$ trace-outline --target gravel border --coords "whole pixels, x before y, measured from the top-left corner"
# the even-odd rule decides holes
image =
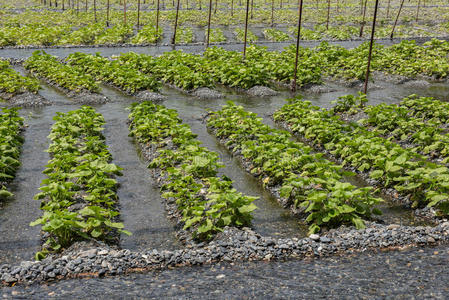
[[[95,247],[85,250],[66,251],[62,257],[49,257],[40,262],[22,261],[18,266],[4,265],[0,266],[0,277],[3,285],[12,285],[18,283],[29,285],[30,284],[62,279],[85,277],[98,277],[185,266],[207,264],[223,261],[229,262],[233,261],[274,260],[293,258],[319,257],[379,249],[391,250],[409,246],[441,244],[449,242],[449,222],[445,221],[434,227],[414,227],[391,225],[368,224],[366,229],[361,230],[345,227],[341,227],[321,236],[314,234],[309,237],[300,239],[295,238],[277,239],[262,236],[247,228],[241,230],[233,228],[227,228],[213,241],[206,245],[189,246],[184,249],[172,251],[151,249],[135,252],[126,249],[118,250],[103,246]]]
[[[22,93],[14,95],[6,93],[0,92],[0,106],[13,107],[23,107],[27,108],[32,107],[39,107],[46,106],[54,104],[39,94],[35,94],[28,91]],[[5,100],[5,102],[1,102],[1,98]]]

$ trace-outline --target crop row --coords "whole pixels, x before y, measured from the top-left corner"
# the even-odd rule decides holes
[[[142,90],[150,90],[155,91],[159,90],[160,84],[153,76],[147,76],[132,66],[128,65],[122,64],[115,60],[110,60],[101,56],[97,53],[96,55],[91,55],[80,53],[75,53],[68,56],[66,60],[68,66],[76,70],[81,73],[86,73],[97,80],[111,84],[123,90],[128,93],[133,94]]]
[[[449,215],[449,171],[446,167],[427,161],[425,157],[409,149],[405,149],[393,142],[378,136],[374,133],[355,123],[346,123],[334,114],[334,110],[327,110],[311,105],[310,101],[303,101],[299,99],[291,99],[287,104],[274,114],[275,121],[282,124],[298,135],[308,140],[320,150],[324,149],[330,154],[341,161],[343,165],[369,175],[373,179],[377,180],[385,187],[392,187],[410,199],[415,207],[424,205],[435,206],[442,214]]]
[[[449,123],[449,103],[440,101],[430,97],[409,97],[402,100],[399,107],[405,107],[409,110],[409,114],[414,117],[423,119],[433,123],[437,123],[443,125]]]
[[[23,138],[20,133],[23,126],[23,118],[19,117],[17,108],[11,109],[3,108],[0,114],[0,200],[12,196],[12,193],[6,190],[6,184],[12,180],[15,176],[16,171],[20,165],[19,159],[21,147],[23,143]]]
[[[24,67],[36,76],[41,77],[58,86],[77,93],[86,90],[92,92],[98,92],[100,89],[97,83],[92,76],[81,71],[76,68],[74,68],[60,62],[54,57],[42,51],[35,51],[32,56],[27,59],[24,64]]]
[[[404,147],[412,146],[412,150],[428,156],[433,159],[442,159],[442,163],[449,163],[449,136],[438,119],[427,119],[418,117],[407,107],[399,104],[387,104],[383,103],[375,106],[363,106],[359,108],[353,106],[345,113],[352,114],[359,110],[366,114],[366,118],[359,120],[358,123],[363,125],[373,132],[399,144]],[[341,98],[339,101],[355,103],[361,101],[356,97],[350,95]],[[412,96],[404,99],[404,102],[413,101],[422,102],[417,96]],[[336,107],[338,110],[338,103]]]
[[[130,53],[124,54],[117,59],[124,64],[129,64],[147,74],[153,75],[180,88],[187,90],[219,84],[231,87],[247,89],[257,85],[270,85],[272,81],[288,83],[293,75],[293,57],[291,51],[285,51],[281,53],[272,52],[260,47],[251,46],[247,50],[247,59],[243,61],[241,52],[229,51],[216,47],[208,48],[203,55],[188,54],[181,51],[174,51],[166,53],[159,57]],[[308,49],[302,49],[301,56],[309,59],[301,60],[298,75],[298,84],[303,85],[321,82],[320,70],[317,66],[318,61],[314,62],[314,58],[309,57],[314,53]]]
[[[0,60],[0,92],[11,94],[19,94],[27,91],[35,93],[39,90],[40,86],[39,82],[35,79],[27,77],[22,76],[16,71],[12,69],[8,61]]]
[[[51,141],[48,151],[52,157],[43,173],[48,177],[42,181],[41,192],[35,196],[35,200],[42,200],[41,204],[42,216],[30,224],[31,226],[42,225],[42,230],[49,234],[41,252],[36,253],[37,260],[43,258],[47,253],[68,247],[74,242],[81,239],[93,239],[109,241],[114,241],[121,232],[128,234],[123,228],[123,223],[116,222],[119,214],[116,208],[118,198],[116,194],[117,182],[113,177],[120,174],[120,168],[110,162],[111,157],[104,140],[102,133],[104,122],[103,116],[90,107],[84,106],[77,110],[66,113],[57,113],[49,137]]]
[[[252,46],[247,49],[246,57],[243,61],[242,52],[230,51],[215,47],[209,48],[202,55],[188,54],[178,51],[168,52],[159,57],[154,57],[142,54],[128,53],[116,58],[120,63],[129,66],[186,90],[217,84],[246,89],[259,85],[269,86],[274,82],[288,84],[293,77],[294,69],[295,47],[291,46],[280,52],[268,51],[262,47]],[[372,65],[373,70],[410,77],[414,77],[419,74],[439,78],[446,78],[449,73],[449,64],[447,57],[449,50],[449,42],[433,40],[423,46],[407,41],[388,47],[376,44]],[[325,76],[341,78],[348,80],[360,80],[364,78],[366,69],[367,42],[353,49],[348,49],[323,42],[315,49],[300,48],[297,82],[300,87],[312,84],[320,84]]]
[[[257,207],[251,202],[256,198],[243,195],[232,188],[232,181],[225,177],[217,177],[218,169],[222,167],[217,154],[201,147],[200,143],[187,125],[181,123],[176,111],[148,102],[132,105],[130,117],[130,134],[139,142],[144,151],[149,151],[148,155],[151,161],[150,167],[159,170],[159,174],[163,184],[161,188],[163,192],[162,197],[166,199],[168,203],[174,203],[184,225],[184,230],[189,230],[195,239],[206,240],[216,233],[222,231],[225,226],[248,226],[252,218],[251,213]]]
[[[369,218],[372,213],[381,213],[372,207],[382,200],[371,195],[371,188],[358,188],[346,182],[342,182],[344,174],[341,167],[325,159],[322,154],[313,153],[311,148],[301,143],[291,141],[289,132],[272,129],[266,125],[253,113],[246,112],[242,107],[229,103],[220,111],[211,113],[207,122],[208,126],[221,141],[236,155],[241,156],[242,161],[248,166],[247,170],[263,181],[264,186],[279,196],[285,205],[292,205],[306,216],[306,221],[311,224],[309,228],[311,233],[319,231],[322,226],[330,227],[350,223],[354,224],[358,228],[364,228],[363,218]]]

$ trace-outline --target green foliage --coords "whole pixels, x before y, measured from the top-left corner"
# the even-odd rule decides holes
[[[226,38],[223,32],[220,28],[211,28],[210,31],[209,39],[209,43],[219,43],[226,42]],[[207,36],[207,29],[206,27],[205,34],[205,39]]]
[[[216,233],[221,231],[226,226],[248,226],[252,218],[251,213],[256,207],[252,202],[255,198],[243,195],[232,188],[232,182],[226,177],[217,177],[217,171],[223,166],[218,162],[219,157],[216,153],[212,152],[201,146],[195,135],[191,131],[188,125],[182,124],[176,112],[150,102],[132,105],[130,117],[130,133],[141,145],[150,145],[158,149],[154,159],[150,162],[150,168],[158,168],[165,179],[165,183],[162,187],[163,197],[169,201],[174,200],[183,217],[184,227],[192,232],[194,238],[201,240],[208,240]]]
[[[119,166],[109,163],[111,156],[104,142],[104,138],[101,132],[105,120],[90,107],[84,106],[81,109],[64,113],[57,113],[52,130],[49,136],[52,142],[48,150],[52,157],[43,173],[48,177],[42,181],[41,192],[34,197],[38,200],[42,200],[40,209],[45,212],[42,216],[30,224],[31,226],[42,225],[42,230],[49,233],[43,252],[37,254],[40,259],[46,253],[68,247],[75,241],[83,239],[111,240],[114,233],[131,234],[123,229],[123,224],[115,222],[119,214],[116,210],[117,197],[116,193],[117,183],[113,176],[121,175]]]
[[[131,94],[144,90],[158,91],[160,86],[159,82],[153,76],[147,76],[128,64],[123,64],[116,60],[111,60],[103,57],[98,53],[95,55],[86,54],[77,52],[69,55],[66,60],[67,64],[81,73],[86,73],[88,74],[97,80],[109,83]]]
[[[129,41],[133,44],[138,44],[155,43],[159,40],[160,40],[163,34],[163,30],[159,26],[158,31],[156,35],[156,29],[154,25],[150,24],[145,26],[141,29],[140,30],[137,35],[136,35]]]
[[[305,138],[318,147],[323,147],[343,162],[343,166],[348,166],[369,174],[372,178],[377,180],[386,187],[392,187],[412,200],[415,207],[427,205],[436,207],[442,215],[449,215],[449,185],[447,181],[449,177],[449,169],[445,166],[427,161],[425,157],[417,153],[412,149],[406,149],[383,137],[379,137],[378,133],[369,131],[358,124],[354,123],[347,124],[334,114],[332,110],[322,110],[308,102],[297,99],[292,99],[289,103],[275,113],[274,117],[277,122],[285,122],[293,132]],[[372,122],[375,120],[372,115],[367,122]],[[389,117],[379,117],[380,121]],[[366,110],[370,113],[371,107]],[[389,127],[388,122],[384,126]]]
[[[271,28],[268,28],[263,30],[263,33],[266,39],[270,41],[277,42],[281,42],[288,41],[291,39],[289,35],[279,30]]]
[[[17,72],[11,68],[9,62],[0,59],[0,91],[11,94],[19,94],[27,91],[35,93],[40,89],[40,85],[37,79],[22,76]]]
[[[6,184],[10,182],[15,176],[16,171],[20,165],[19,159],[21,147],[23,143],[23,139],[20,133],[23,126],[23,119],[19,116],[17,108],[9,109],[3,108],[0,114],[0,200],[11,197],[13,195],[6,190]]]
[[[273,129],[266,125],[253,113],[246,112],[242,107],[229,103],[220,111],[211,113],[207,123],[218,138],[226,140],[226,146],[236,153],[240,153],[250,166],[251,172],[261,180],[264,185],[279,191],[281,197],[288,203],[300,208],[310,225],[309,229],[311,233],[319,231],[322,226],[336,226],[347,223],[352,223],[358,228],[365,227],[362,218],[370,217],[372,213],[379,213],[372,207],[382,200],[371,196],[371,188],[358,188],[348,183],[342,182],[344,173],[339,166],[323,158],[323,154],[313,153],[311,148],[301,143],[291,141],[291,136],[286,132]]]
[[[103,33],[96,37],[94,43],[97,44],[120,44],[125,43],[130,36],[132,36],[133,32],[133,28],[130,24],[125,25],[123,24],[119,24],[121,25],[116,25],[104,31]]]
[[[240,28],[236,28],[234,31],[235,36],[238,41],[243,42],[244,42],[245,30]],[[247,32],[247,42],[251,43],[252,42],[256,42],[258,39],[258,37],[252,32],[248,29]]]
[[[80,29],[73,31],[68,34],[63,36],[58,40],[57,44],[62,45],[87,45],[92,44],[99,35],[103,33],[105,29],[103,23],[93,23],[95,24],[88,25],[80,28]]]
[[[98,92],[100,88],[93,78],[90,75],[70,66],[60,63],[56,58],[43,51],[34,51],[32,56],[27,59],[24,64],[25,68],[37,76],[45,78],[51,82],[63,88],[76,92],[80,92],[84,90],[92,92]]]
[[[193,31],[191,27],[179,27],[177,28],[175,44],[185,44],[192,43],[194,40],[194,36]]]

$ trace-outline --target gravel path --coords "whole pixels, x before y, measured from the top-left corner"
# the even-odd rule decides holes
[[[434,248],[415,248],[397,252],[366,253],[342,257],[336,257],[305,261],[301,260],[292,260],[281,262],[253,262],[229,264],[224,263],[195,267],[188,267],[145,274],[134,274],[127,276],[104,278],[66,280],[45,285],[22,286],[2,288],[3,299],[17,297],[47,298],[51,297],[88,298],[167,298],[200,298],[204,299],[217,298],[233,299],[264,298],[290,298],[379,299],[421,299],[425,298],[446,299],[449,294],[449,270],[447,266],[449,262],[449,246],[442,246]]]

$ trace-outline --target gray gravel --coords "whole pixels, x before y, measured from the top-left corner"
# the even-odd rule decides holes
[[[421,299],[427,298],[436,299],[446,299],[449,292],[449,271],[447,267],[449,260],[449,246],[439,246],[420,249],[413,248],[395,252],[370,252],[342,257],[338,256],[329,258],[305,260],[295,260],[270,262],[219,263],[205,266],[179,268],[144,274],[90,279],[74,279],[42,285],[7,287],[2,289],[2,298],[79,298],[100,299],[123,298],[184,299],[188,298],[215,299],[281,298],[310,299]]]
[[[255,86],[251,88],[246,92],[251,96],[256,97],[265,97],[274,96],[278,94],[278,92],[277,92],[272,89],[268,87],[262,86]]]
[[[38,94],[34,94],[30,92],[25,92],[15,95],[4,93],[0,93],[0,99],[3,99],[7,102],[0,102],[0,106],[26,107],[40,107],[50,105],[53,103]]]
[[[430,86],[430,83],[428,81],[424,80],[413,80],[404,83],[404,86],[411,87],[415,87],[422,88]]]
[[[224,95],[217,91],[206,87],[202,87],[197,89],[190,94],[193,96],[202,99],[218,99],[224,97],[222,96]]]
[[[158,93],[153,92],[146,90],[145,91],[141,91],[136,94],[135,96],[138,100],[145,101],[160,102],[166,99],[167,97],[162,95]]]
[[[323,257],[343,253],[361,252],[371,249],[390,249],[399,248],[410,245],[420,245],[442,243],[446,244],[449,240],[449,222],[445,221],[434,227],[413,227],[391,224],[387,226],[369,222],[366,229],[360,230],[343,226],[322,236],[315,234],[309,237],[300,239],[295,238],[279,239],[268,237],[262,237],[247,227],[242,230],[234,228],[225,228],[224,232],[217,235],[214,241],[207,244],[188,244],[185,249],[171,251],[151,249],[135,252],[126,249],[118,250],[110,248],[105,245],[92,246],[88,244],[84,246],[75,245],[58,257],[49,257],[39,262],[25,261],[16,266],[6,265],[0,266],[0,272],[1,280],[4,285],[11,285],[17,283],[29,284],[66,278],[87,277],[98,277],[177,267],[208,264],[214,262],[223,262],[265,260],[277,260],[291,258]]]

